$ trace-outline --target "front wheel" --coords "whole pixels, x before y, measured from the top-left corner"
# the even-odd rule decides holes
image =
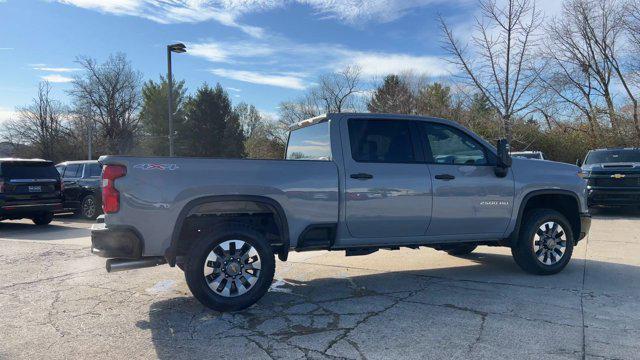
[[[574,237],[571,227],[566,217],[556,211],[548,209],[538,209],[527,214],[520,232],[518,241],[512,247],[512,254],[517,264],[524,270],[530,273],[542,275],[555,274],[563,270],[570,260],[573,251]]]
[[[53,212],[49,212],[47,213],[43,213],[36,216],[32,218],[32,220],[36,225],[41,226],[49,224],[52,220],[53,220],[54,216]]]
[[[193,295],[204,305],[214,310],[221,311],[234,311],[246,308],[258,301],[268,290],[273,279],[275,268],[275,261],[273,251],[264,236],[246,225],[230,225],[217,228],[194,243],[189,251],[184,268],[186,281]]]

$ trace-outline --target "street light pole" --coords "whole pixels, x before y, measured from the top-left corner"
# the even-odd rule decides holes
[[[174,156],[174,138],[173,124],[172,95],[173,88],[172,73],[172,68],[171,53],[174,52],[178,53],[182,53],[186,52],[186,46],[180,42],[175,44],[169,45],[167,47],[167,59],[168,73],[167,77],[168,83],[168,104],[169,138],[169,156],[172,157]]]
[[[174,156],[174,138],[173,125],[172,112],[173,114],[172,107],[172,79],[171,56],[171,46],[167,46],[167,51],[168,76],[168,119],[169,125],[168,123],[169,129],[169,156],[172,157]]]

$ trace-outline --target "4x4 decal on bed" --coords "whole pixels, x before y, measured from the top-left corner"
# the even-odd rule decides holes
[[[145,163],[141,163],[143,164],[138,164],[134,165],[133,169],[148,170],[160,170],[162,171],[167,170],[171,171],[175,170],[179,168],[176,164],[165,164]]]

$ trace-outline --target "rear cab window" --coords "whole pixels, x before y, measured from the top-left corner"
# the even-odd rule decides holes
[[[287,146],[286,157],[287,160],[315,160],[328,161],[332,160],[329,126],[329,121],[325,121],[294,130],[290,132],[289,139]]]

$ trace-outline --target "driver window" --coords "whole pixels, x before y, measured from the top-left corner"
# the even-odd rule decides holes
[[[488,163],[486,154],[484,148],[476,141],[467,135],[457,129],[445,125],[434,123],[424,123],[424,127],[431,153],[433,158],[433,162],[437,164],[462,165],[487,165]]]

